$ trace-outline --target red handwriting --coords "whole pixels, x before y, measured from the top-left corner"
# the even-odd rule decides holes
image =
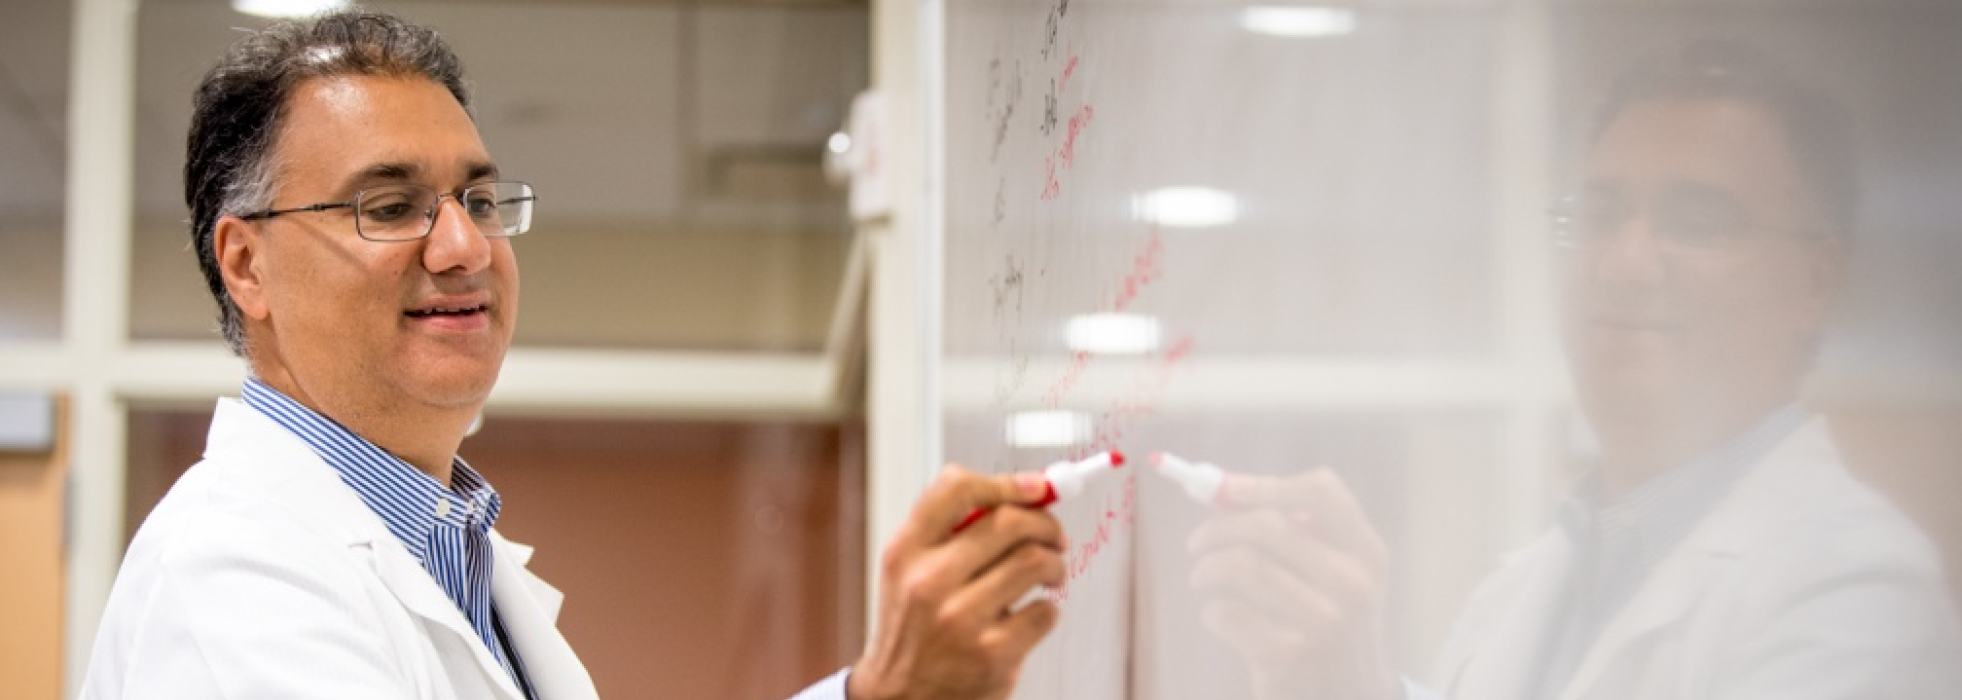
[[[1060,402],[1061,398],[1073,390],[1088,366],[1092,355],[1085,351],[1077,351],[1072,354],[1070,363],[1063,373],[1045,392],[1043,399],[1045,405],[1053,408]]]
[[[1079,109],[1069,120],[1064,142],[1058,153],[1066,169],[1073,167],[1075,145],[1078,137],[1082,130],[1088,126],[1095,114],[1093,104],[1084,104]]]
[[[1077,143],[1081,134],[1089,127],[1096,114],[1094,105],[1086,103],[1080,106],[1069,119],[1062,143],[1054,154],[1046,155],[1044,159],[1044,185],[1038,198],[1043,201],[1053,200],[1060,195],[1061,183],[1057,173],[1057,165],[1059,161],[1064,170],[1073,169]]]
[[[1090,535],[1077,541],[1075,548],[1066,554],[1066,577],[1063,585],[1048,592],[1048,598],[1059,605],[1068,600],[1075,582],[1090,572],[1102,553],[1108,549],[1123,529],[1125,535],[1135,526],[1136,480],[1134,472],[1126,474],[1122,491],[1117,504],[1111,504],[1107,496],[1102,511]]]
[[[1194,349],[1195,339],[1189,334],[1185,334],[1163,354],[1148,372],[1138,377],[1127,394],[1114,402],[1095,419],[1092,439],[1088,445],[1074,448],[1066,455],[1066,459],[1079,460],[1099,452],[1116,449],[1130,427],[1139,420],[1156,413],[1163,392],[1175,372]]]
[[[1129,307],[1145,289],[1162,278],[1164,273],[1163,251],[1164,246],[1158,227],[1154,224],[1143,249],[1134,256],[1131,269],[1120,281],[1107,305],[1108,309],[1113,312],[1122,311]]]
[[[1045,175],[1044,180],[1045,184],[1038,197],[1043,201],[1054,200],[1060,193],[1060,183],[1056,175],[1055,162],[1053,156],[1045,156],[1044,163]]]
[[[1066,87],[1069,80],[1073,75],[1078,64],[1078,57],[1072,48],[1069,53],[1062,71],[1060,85]]]
[[[1128,308],[1145,290],[1164,276],[1164,247],[1159,228],[1154,225],[1144,246],[1133,258],[1131,268],[1108,295],[1101,311],[1120,312]],[[1054,407],[1073,390],[1090,364],[1091,353],[1079,351],[1072,354],[1069,366],[1044,392],[1042,401],[1045,406]]]

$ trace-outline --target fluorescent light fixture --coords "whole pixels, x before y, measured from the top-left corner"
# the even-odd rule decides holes
[[[238,12],[262,17],[287,18],[306,17],[347,8],[351,4],[346,0],[231,0],[231,7]]]
[[[1322,37],[1346,35],[1354,32],[1356,25],[1355,13],[1350,9],[1326,7],[1279,6],[1255,6],[1244,9],[1241,14],[1241,27],[1247,31],[1274,36],[1289,37]]]
[[[1054,448],[1067,447],[1087,440],[1090,433],[1090,422],[1088,416],[1082,413],[1064,410],[1033,410],[1018,412],[1010,415],[1005,426],[1005,440],[1010,446],[1018,448]]]
[[[1066,323],[1066,341],[1069,348],[1076,351],[1107,355],[1130,355],[1143,354],[1156,349],[1160,341],[1160,326],[1157,319],[1149,316],[1123,313],[1096,313],[1073,316]]]
[[[1215,189],[1199,187],[1169,187],[1150,191],[1133,197],[1132,203],[1133,217],[1139,220],[1177,228],[1200,228],[1227,225],[1237,220],[1239,213],[1238,200],[1233,194]]]

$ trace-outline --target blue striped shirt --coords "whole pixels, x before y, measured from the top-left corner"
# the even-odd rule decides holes
[[[311,410],[255,378],[248,378],[243,386],[242,401],[305,441],[384,522],[387,528],[424,567],[463,614],[481,640],[527,697],[536,697],[513,651],[507,648],[491,599],[492,552],[488,534],[500,512],[501,502],[495,490],[460,458],[454,458],[450,487],[331,420]]]

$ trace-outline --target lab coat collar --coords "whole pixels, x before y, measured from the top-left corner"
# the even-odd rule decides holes
[[[305,443],[284,428],[236,400],[227,398],[218,401],[207,443],[206,459],[251,467],[237,470],[237,477],[254,482],[309,529],[334,542],[368,552],[378,578],[407,610],[458,637],[505,700],[521,700],[525,697],[434,579],[388,530],[384,522]],[[596,697],[590,678],[556,627],[556,618],[564,596],[525,569],[533,549],[507,540],[493,529],[492,595],[511,642],[542,700],[589,700]]]
[[[511,543],[493,530],[491,538],[497,562],[492,571],[492,592],[501,618],[532,685],[542,700],[597,700],[597,693],[588,673],[558,630],[555,621],[563,595],[520,566],[529,556],[531,548]]]
[[[1565,700],[1587,697],[1621,655],[1634,648],[1643,638],[1685,616],[1730,567],[1734,567],[1767,541],[1791,531],[1797,521],[1816,516],[1818,506],[1836,502],[1835,492],[1850,486],[1822,420],[1813,416],[1755,464],[1697,528],[1661,563],[1626,606],[1606,626],[1559,697]],[[1545,642],[1572,567],[1572,545],[1565,532],[1557,528],[1506,557],[1500,570],[1480,587],[1466,607],[1468,617],[1459,623],[1465,631],[1440,652],[1436,677],[1449,697],[1515,697],[1539,676]]]
[[[1818,505],[1832,503],[1838,454],[1822,421],[1814,416],[1765,456],[1678,549],[1661,563],[1624,609],[1610,621],[1583,660],[1567,689],[1557,697],[1570,700],[1587,696],[1620,654],[1637,647],[1643,639],[1686,615],[1724,575],[1724,570],[1737,566],[1770,540],[1796,529],[1798,521],[1817,516]]]

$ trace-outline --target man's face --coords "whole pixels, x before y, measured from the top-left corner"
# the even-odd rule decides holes
[[[1812,204],[1818,197],[1800,175],[1782,126],[1770,113],[1748,102],[1723,98],[1683,98],[1636,103],[1623,111],[1600,135],[1587,160],[1585,183],[1573,210],[1576,235],[1560,266],[1565,289],[1563,330],[1581,403],[1605,441],[1626,437],[1738,428],[1734,425],[1793,397],[1837,281],[1838,257]]]
[[[252,265],[261,280],[271,338],[253,337],[255,360],[272,353],[304,394],[331,414],[371,410],[388,416],[419,408],[455,409],[480,407],[494,383],[514,329],[518,299],[517,269],[509,239],[483,237],[455,198],[444,198],[429,236],[407,242],[376,242],[359,237],[351,208],[289,214],[258,222],[260,246]],[[497,172],[469,117],[444,87],[422,78],[347,76],[305,81],[290,99],[284,126],[272,149],[277,185],[274,209],[353,200],[364,187],[418,184],[447,195],[496,178]]]

